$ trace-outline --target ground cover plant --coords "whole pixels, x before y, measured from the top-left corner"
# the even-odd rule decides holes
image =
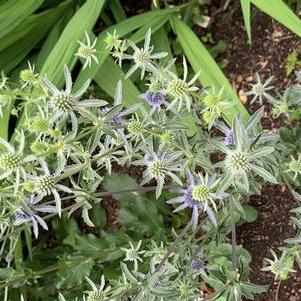
[[[250,280],[252,255],[237,242],[237,226],[256,220],[257,212],[249,203],[250,196],[261,193],[261,186],[267,183],[287,185],[296,200],[301,201],[298,190],[301,172],[300,141],[300,74],[296,71],[294,83],[281,92],[273,87],[273,73],[264,80],[258,72],[246,95],[260,107],[250,115],[238,97],[208,50],[180,17],[189,22],[191,9],[196,2],[192,1],[177,7],[165,8],[154,1],[153,10],[126,20],[119,1],[53,2],[49,4],[26,3],[28,9],[20,9],[18,23],[6,23],[7,31],[14,31],[27,39],[20,24],[36,20],[39,16],[30,14],[40,7],[41,20],[51,11],[68,7],[70,21],[52,29],[51,35],[30,54],[32,43],[15,61],[3,60],[1,84],[1,121],[0,156],[1,244],[0,295],[5,300],[249,300],[268,290],[266,286]],[[288,236],[279,250],[271,249],[261,270],[273,273],[279,286],[300,266],[300,210],[297,203],[291,220],[296,237]],[[260,126],[266,101],[271,105],[274,116],[285,118],[284,126],[279,132],[265,131]],[[106,220],[116,213],[108,210],[104,203],[117,203],[119,208],[114,220],[118,225],[113,230],[106,227]],[[1,5],[15,12],[17,3],[2,1]],[[298,64],[291,56],[289,70],[291,75]],[[101,16],[105,29],[94,25],[105,6]],[[84,16],[87,23],[79,32],[78,25]],[[6,55],[14,56],[10,46],[4,46]],[[10,39],[17,43],[19,37],[12,35]],[[110,14],[119,23],[113,26]]]

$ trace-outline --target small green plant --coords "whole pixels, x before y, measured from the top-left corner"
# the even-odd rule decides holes
[[[295,50],[288,54],[287,59],[285,66],[286,76],[289,76],[296,68],[300,63],[300,60],[299,62],[298,57],[299,53]]]

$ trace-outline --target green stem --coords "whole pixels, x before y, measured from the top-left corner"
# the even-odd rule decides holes
[[[231,233],[232,251],[232,269],[236,274],[237,270],[237,250],[236,235],[235,218],[235,214],[233,200],[233,196],[230,196],[230,206],[231,224]]]
[[[14,252],[14,261],[16,269],[22,271],[23,269],[23,247],[21,235],[18,235],[16,238],[17,241]],[[25,301],[27,298],[27,293],[26,286],[21,286],[20,289],[20,294],[22,294]]]

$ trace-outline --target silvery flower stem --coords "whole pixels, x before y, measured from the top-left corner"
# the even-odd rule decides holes
[[[191,226],[192,225],[192,221],[190,219],[190,221],[182,230],[173,243],[170,247],[165,255],[161,261],[157,266],[155,270],[155,273],[160,272],[165,262],[169,257],[174,250],[175,248],[185,235]]]
[[[232,251],[232,269],[236,274],[237,264],[237,260],[236,245],[237,247],[236,238],[236,234],[235,219],[235,215],[233,203],[232,196],[230,198],[230,206],[231,224],[231,233]]]

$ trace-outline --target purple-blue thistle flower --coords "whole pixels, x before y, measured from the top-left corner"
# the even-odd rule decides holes
[[[38,215],[39,211],[41,213],[51,213],[56,212],[56,207],[54,206],[49,205],[37,204],[42,200],[42,196],[35,196],[33,193],[26,201],[20,210],[14,213],[13,217],[15,225],[19,225],[24,223],[31,222],[33,227],[35,237],[37,238],[39,233],[38,227],[39,225],[46,230],[48,230],[48,227],[44,220]]]
[[[199,274],[204,275],[205,273],[205,268],[206,268],[204,263],[202,261],[198,260],[192,260],[190,265],[192,269],[197,271]]]
[[[211,205],[215,211],[217,210],[215,201],[225,198],[229,194],[223,193],[218,195],[212,191],[217,183],[215,174],[209,178],[207,173],[204,178],[201,174],[199,174],[196,182],[190,172],[188,174],[188,184],[187,188],[182,188],[178,190],[182,195],[174,198],[166,202],[170,204],[178,203],[182,203],[172,212],[177,212],[186,208],[192,209],[192,216],[191,220],[193,229],[197,227],[200,211],[206,212],[211,222],[217,227],[217,222],[213,211],[210,206]]]
[[[140,97],[145,100],[146,100],[149,105],[153,107],[152,108],[150,112],[151,116],[156,110],[161,108],[161,105],[165,105],[167,107],[169,104],[166,100],[165,94],[163,92],[159,91],[151,92],[153,91],[147,91],[147,92],[141,95]]]
[[[154,92],[148,91],[147,92],[143,94],[145,100],[152,106],[157,106],[157,107],[161,105],[165,101],[165,97],[163,93],[159,91],[158,92]]]
[[[229,129],[230,130],[226,131],[224,141],[225,145],[230,145],[234,144],[234,136],[233,131]]]

